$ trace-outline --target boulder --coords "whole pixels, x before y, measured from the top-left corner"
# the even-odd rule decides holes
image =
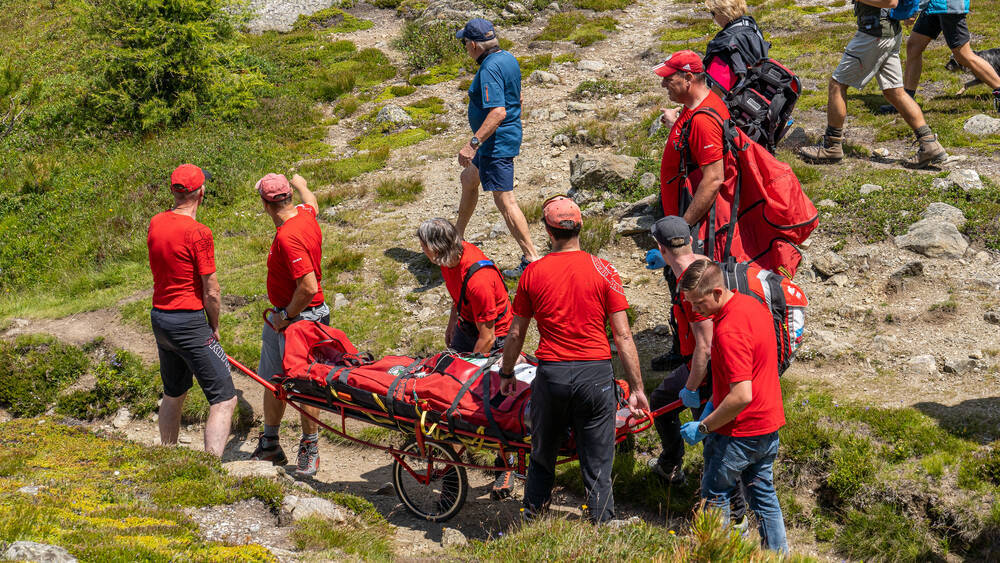
[[[396,105],[388,104],[381,109],[376,116],[375,123],[379,125],[387,124],[396,127],[412,124],[412,117],[402,108]]]
[[[243,460],[222,463],[222,467],[233,477],[255,477],[276,478],[281,476],[285,472],[282,468],[273,464],[269,461]]]
[[[635,202],[620,205],[616,213],[617,218],[628,216],[655,215],[657,210],[660,206],[659,193],[655,193],[645,197]]]
[[[594,201],[599,197],[596,193],[590,190],[571,188],[566,195],[570,196],[578,206],[584,206],[589,203]]]
[[[528,8],[523,4],[519,2],[510,2],[506,4],[506,10],[511,13],[518,15],[524,15],[529,13]]]
[[[660,182],[660,178],[654,173],[650,172],[646,172],[640,176],[639,183],[642,188],[647,191],[653,190],[659,187]]]
[[[648,132],[648,137],[653,137],[660,130],[663,125],[659,118],[655,118],[651,123]]]
[[[989,311],[983,314],[983,318],[986,322],[992,324],[996,325],[1000,325],[1000,313],[993,311]]]
[[[443,548],[466,546],[469,543],[465,535],[460,531],[453,528],[447,527],[442,529],[442,535],[441,544]]]
[[[556,74],[541,70],[536,70],[531,73],[528,79],[529,82],[535,84],[556,84],[560,83],[560,79]]]
[[[824,277],[830,277],[836,274],[846,271],[847,267],[846,261],[833,251],[826,251],[812,258],[812,264],[815,270]]]
[[[282,506],[282,510],[290,513],[293,521],[298,521],[307,517],[317,517],[339,523],[347,521],[347,514],[344,509],[333,503],[325,499],[317,497],[300,497],[289,495],[285,497]]]
[[[24,561],[32,561],[44,563],[76,563],[77,559],[70,554],[67,550],[62,547],[30,541],[16,541],[8,546],[3,555],[5,560]]]
[[[930,204],[921,216],[925,219],[938,219],[953,224],[959,229],[965,224],[966,218],[963,212],[958,208],[942,202],[935,202]]]
[[[910,358],[906,363],[907,372],[913,375],[924,376],[929,376],[938,375],[937,363],[933,355],[919,355]]]
[[[570,183],[572,187],[579,189],[604,189],[609,183],[625,181],[634,174],[639,159],[625,155],[607,154],[596,153],[587,155],[576,155],[570,162]]]
[[[942,371],[945,373],[956,374],[966,374],[975,370],[979,365],[977,360],[967,357],[959,357],[957,358],[949,358],[945,360]]]
[[[949,189],[956,186],[964,191],[969,191],[983,189],[984,186],[977,171],[970,169],[960,169],[952,171],[946,178],[941,179],[939,178],[934,180],[933,187],[940,189]]]
[[[909,250],[933,258],[959,258],[967,251],[968,243],[954,224],[940,219],[923,219],[911,225],[906,234],[897,236],[894,240],[897,247]]]
[[[576,66],[577,69],[583,71],[597,72],[601,72],[605,71],[608,67],[604,62],[595,60],[580,60]]]
[[[111,423],[113,428],[118,429],[126,428],[131,420],[131,413],[127,407],[120,407]]]
[[[879,185],[871,184],[863,184],[859,189],[859,191],[862,195],[866,195],[875,192],[882,191],[883,187]]]
[[[850,345],[846,342],[838,335],[831,331],[823,330],[816,330],[811,332],[807,341],[810,349],[817,355],[828,358],[834,358],[843,354],[849,351]]]
[[[549,121],[554,122],[564,120],[569,116],[565,112],[558,110],[553,110],[549,115]]]
[[[964,124],[963,129],[968,133],[979,136],[994,135],[1000,135],[1000,119],[983,114],[978,114],[969,118]]]
[[[632,235],[644,233],[649,233],[651,227],[656,220],[652,214],[647,214],[636,216],[627,216],[620,219],[615,226],[615,233],[621,235]]]
[[[551,142],[553,146],[568,146],[571,142],[570,138],[564,134],[559,134],[554,136]]]
[[[480,17],[491,20],[495,20],[497,14],[483,9],[471,0],[431,0],[419,17],[415,20],[418,25],[422,26],[440,21],[456,23],[456,30],[473,18]]]

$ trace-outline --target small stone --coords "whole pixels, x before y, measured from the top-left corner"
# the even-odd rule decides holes
[[[640,176],[639,183],[642,188],[647,191],[652,190],[659,187],[660,181],[659,177],[654,173],[650,172],[646,172]]]
[[[439,304],[441,301],[442,297],[439,293],[433,292],[424,292],[418,299],[418,303],[424,306],[433,306]]]
[[[962,127],[968,133],[979,136],[994,135],[1000,135],[1000,119],[983,114],[978,114],[969,118]]]
[[[824,199],[819,201],[816,205],[819,207],[837,208],[840,205],[838,203],[830,199]]]
[[[977,350],[972,350],[968,353],[969,358],[979,360],[983,359],[983,354],[982,350],[975,349]]]
[[[615,230],[616,234],[625,236],[645,233],[649,233],[651,227],[656,220],[653,215],[640,215],[642,216],[624,217],[615,225]]]
[[[182,444],[187,445],[192,443],[192,441],[191,437],[187,436],[180,436],[178,440],[179,443]]]
[[[418,320],[422,321],[426,321],[432,318],[435,314],[433,309],[429,307],[424,307],[416,315]]]
[[[996,325],[1000,325],[1000,313],[993,311],[989,311],[984,314],[983,319],[988,323]]]
[[[505,220],[501,219],[491,227],[489,235],[490,238],[497,238],[505,236],[509,234],[509,230]]]
[[[506,6],[506,10],[514,14],[521,15],[527,14],[528,10],[526,6],[518,2],[509,2]]]
[[[828,250],[816,256],[812,259],[813,268],[820,274],[825,277],[829,277],[847,270],[847,262],[836,253]]]
[[[349,305],[349,301],[343,293],[336,293],[334,297],[334,309],[336,310],[340,309]]]
[[[850,347],[841,337],[831,331],[821,330],[816,330],[811,332],[807,341],[809,347],[818,355],[828,358],[834,358],[847,352]]]
[[[626,519],[613,519],[607,522],[606,525],[609,529],[614,530],[618,530],[625,527],[630,526],[637,525],[641,523],[641,519],[637,516],[633,516]]]
[[[849,279],[847,275],[842,273],[839,273],[832,276],[828,279],[828,283],[835,285],[838,287],[844,287],[848,285]]]
[[[127,427],[131,419],[131,413],[127,407],[122,407],[118,409],[112,422],[112,426],[117,429],[121,429]]]
[[[907,362],[907,369],[910,374],[921,376],[932,376],[938,374],[937,364],[933,355],[919,355],[910,358]]]
[[[948,183],[948,187],[956,186],[965,191],[970,191],[983,189],[984,185],[977,171],[970,169],[953,170],[944,180]]]
[[[282,508],[290,512],[293,521],[298,521],[311,516],[317,517],[329,520],[334,522],[341,523],[347,521],[347,515],[343,509],[330,501],[317,497],[309,497],[295,498],[294,502],[289,503],[287,496],[284,502]]]
[[[564,134],[559,134],[554,136],[551,142],[553,146],[568,146],[571,142],[570,138]]]
[[[572,101],[567,103],[567,110],[573,112],[579,113],[589,111],[593,111],[596,109],[596,105],[589,103]]]
[[[595,60],[580,60],[576,66],[577,69],[582,71],[601,72],[605,71],[608,67],[604,62]]]
[[[651,122],[648,132],[648,137],[653,137],[660,130],[663,124],[658,117]]]
[[[376,116],[375,121],[376,125],[389,124],[397,127],[411,124],[413,120],[411,116],[402,108],[396,105],[388,104],[381,109]]]
[[[859,189],[859,191],[862,195],[866,195],[875,192],[882,191],[883,187],[879,185],[871,184],[863,184]]]
[[[980,251],[975,254],[975,260],[982,263],[987,263],[992,262],[992,258],[989,252],[984,251]]]
[[[534,70],[527,80],[531,83],[547,85],[560,83],[560,79],[556,74],[541,70]]]
[[[77,559],[70,554],[66,549],[58,546],[28,541],[16,541],[8,546],[3,555],[4,559],[18,561],[34,561],[48,563],[76,563]]]
[[[921,216],[926,219],[939,219],[954,224],[957,228],[961,228],[966,222],[966,218],[963,212],[959,209],[951,205],[941,202],[935,202],[928,205],[928,206]]]
[[[670,334],[671,330],[669,326],[664,324],[657,324],[653,329],[654,334],[661,336],[665,336]]]
[[[392,482],[387,482],[374,491],[374,494],[382,496],[391,496],[395,494],[395,490]]]
[[[560,121],[565,119],[569,116],[566,113],[558,110],[553,110],[549,116],[549,120],[553,122]]]
[[[909,277],[917,277],[923,275],[924,271],[924,264],[920,261],[911,261],[906,264],[892,273],[890,277],[902,278]]]
[[[872,151],[874,155],[884,158],[888,157],[890,155],[890,151],[888,149],[884,148],[877,148]]]
[[[45,488],[44,486],[34,485],[29,486],[24,486],[16,490],[18,493],[25,494],[31,496],[36,496],[41,490]]]
[[[881,352],[890,352],[892,348],[897,342],[897,337],[893,335],[878,334],[873,339],[873,343]]]
[[[974,371],[978,366],[978,362],[974,359],[966,357],[964,358],[951,358],[945,360],[942,371],[946,373],[955,374],[965,374]]]
[[[274,465],[268,461],[246,460],[224,462],[222,466],[232,477],[262,477],[271,478],[280,476],[278,472],[279,467]]]
[[[452,528],[442,528],[442,535],[441,544],[443,548],[464,546],[468,544],[468,541],[465,535],[459,530]]]

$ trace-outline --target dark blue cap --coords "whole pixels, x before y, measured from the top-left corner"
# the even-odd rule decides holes
[[[491,40],[496,37],[493,24],[488,20],[481,18],[474,18],[467,23],[464,28],[456,32],[456,38],[469,40],[479,42]]]

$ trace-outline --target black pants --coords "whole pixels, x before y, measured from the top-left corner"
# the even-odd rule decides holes
[[[662,449],[659,458],[660,465],[668,469],[680,465],[683,460],[685,444],[680,435],[680,415],[684,407],[682,407],[656,417],[654,423],[661,442]],[[688,365],[682,365],[677,368],[661,382],[649,397],[650,407],[654,411],[679,399],[679,392],[685,385],[689,375]],[[733,521],[737,522],[741,520],[746,512],[746,504],[743,483],[738,481],[738,494],[733,495],[730,500],[730,508]],[[701,400],[711,399],[712,393],[711,370],[709,366],[705,384],[699,390]],[[694,420],[698,420],[704,408],[691,409]]]
[[[537,511],[549,503],[555,476],[556,460],[558,451],[567,438],[567,430],[572,429],[586,493],[589,519],[596,522],[608,521],[615,517],[611,474],[614,457],[616,400],[613,370],[609,360],[598,361],[540,362],[532,387],[531,405],[532,449],[527,475],[524,503],[527,509]]]
[[[479,331],[475,324],[462,319],[457,322],[449,347],[459,353],[472,353],[479,336]],[[505,341],[505,336],[496,337],[489,354],[495,353],[503,348]]]

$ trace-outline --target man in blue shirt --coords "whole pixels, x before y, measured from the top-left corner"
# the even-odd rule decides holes
[[[527,265],[539,258],[529,233],[527,222],[516,201],[513,191],[514,183],[513,158],[519,154],[522,137],[521,112],[521,74],[517,59],[510,53],[499,48],[498,40],[492,23],[482,18],[474,18],[455,34],[457,38],[463,41],[466,51],[480,66],[469,89],[468,121],[474,134],[468,143],[459,151],[458,162],[464,169],[461,175],[462,190],[456,227],[462,239],[478,200],[478,187],[493,193],[494,201],[523,254],[520,265],[516,268],[502,272],[509,277],[519,277]]]

